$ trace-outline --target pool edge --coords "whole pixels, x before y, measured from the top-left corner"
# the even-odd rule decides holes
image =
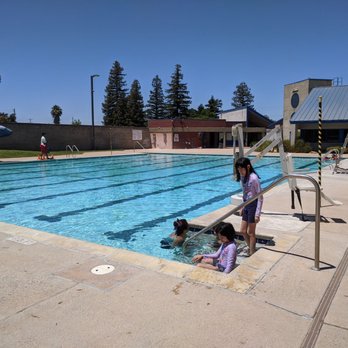
[[[235,292],[246,293],[256,285],[273,267],[284,255],[288,251],[296,244],[301,237],[284,233],[280,236],[270,236],[275,240],[276,250],[281,252],[272,252],[273,247],[261,248],[252,256],[246,259],[237,268],[227,275],[220,273],[199,268],[191,265],[147,255],[132,251],[97,244],[55,234],[19,226],[6,223],[0,221],[0,232],[10,236],[7,239],[15,237],[22,238],[30,242],[32,241],[46,245],[86,254],[93,256],[101,256],[113,261],[141,268],[190,281],[200,283],[209,286],[218,286]]]

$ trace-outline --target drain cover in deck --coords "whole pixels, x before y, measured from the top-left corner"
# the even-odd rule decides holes
[[[115,267],[111,265],[100,265],[91,269],[91,273],[98,275],[102,275],[110,273],[115,269]]]

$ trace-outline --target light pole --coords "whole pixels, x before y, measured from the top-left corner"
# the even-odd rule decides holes
[[[95,77],[99,77],[99,75],[97,74],[90,76],[91,92],[91,107],[92,125],[92,142],[93,150],[95,150],[95,136],[94,119],[94,93],[93,84],[93,80]]]

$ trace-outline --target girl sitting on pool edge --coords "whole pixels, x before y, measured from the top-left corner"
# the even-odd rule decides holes
[[[194,256],[192,259],[193,262],[201,262],[196,265],[200,267],[225,273],[230,273],[234,268],[237,256],[237,248],[236,244],[234,240],[235,234],[234,226],[230,223],[224,223],[219,226],[220,228],[217,233],[222,244],[216,253],[199,255]]]
[[[174,232],[170,234],[171,235],[167,237],[162,239],[160,243],[161,243],[161,248],[167,249],[182,245],[184,242],[187,236],[188,228],[188,224],[187,220],[183,219],[177,219],[177,220],[173,222],[174,228]]]

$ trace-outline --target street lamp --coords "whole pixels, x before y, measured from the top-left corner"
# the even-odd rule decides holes
[[[97,74],[90,76],[91,92],[91,107],[92,125],[92,142],[93,150],[95,150],[95,136],[94,119],[94,93],[93,84],[93,80],[95,77],[99,77],[99,75]]]

